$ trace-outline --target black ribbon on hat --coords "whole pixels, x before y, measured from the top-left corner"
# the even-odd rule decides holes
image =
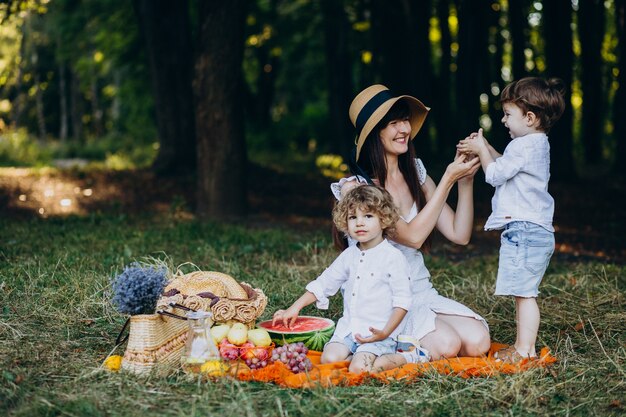
[[[357,117],[355,124],[357,131],[357,136],[360,135],[363,128],[373,113],[377,109],[384,103],[389,100],[394,98],[397,96],[390,90],[382,90],[371,98],[360,111]]]
[[[350,170],[353,175],[357,175],[365,179],[369,185],[375,185],[370,177],[358,164],[356,160],[356,147],[354,147],[349,158],[348,163]]]

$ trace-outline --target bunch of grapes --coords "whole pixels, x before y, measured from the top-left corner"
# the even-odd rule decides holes
[[[255,357],[251,357],[253,358],[245,358],[244,361],[249,368],[253,370],[258,369],[265,368],[268,364],[268,360],[260,360],[262,359]]]
[[[290,370],[294,373],[298,373],[311,370],[312,364],[310,360],[306,356],[308,349],[303,342],[298,342],[296,343],[287,344],[275,348],[270,359],[273,362],[279,361],[285,364],[289,370]]]

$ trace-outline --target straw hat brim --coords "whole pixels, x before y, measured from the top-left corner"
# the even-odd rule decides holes
[[[395,103],[400,100],[404,100],[409,105],[410,111],[409,121],[411,126],[411,130],[410,139],[413,140],[423,125],[430,109],[415,97],[407,95],[402,95],[389,99],[382,104],[374,111],[365,124],[358,137],[356,143],[356,159],[358,160],[362,146],[368,136],[374,128],[383,118]]]

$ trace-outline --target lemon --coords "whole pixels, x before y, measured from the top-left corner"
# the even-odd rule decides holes
[[[200,369],[201,373],[206,375],[210,377],[220,377],[225,375],[228,370],[228,366],[223,361],[219,360],[209,360],[202,365]]]
[[[103,366],[107,369],[111,371],[118,371],[121,367],[122,360],[122,356],[118,355],[112,355],[107,358],[104,362]]]

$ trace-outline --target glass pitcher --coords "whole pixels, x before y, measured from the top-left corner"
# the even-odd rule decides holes
[[[182,359],[182,365],[185,372],[192,373],[199,373],[203,364],[209,361],[221,361],[219,352],[210,334],[210,328],[213,323],[212,317],[212,313],[203,311],[187,312],[188,326],[188,335]]]

